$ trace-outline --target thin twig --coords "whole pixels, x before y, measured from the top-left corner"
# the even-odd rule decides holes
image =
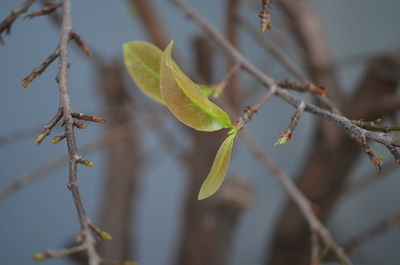
[[[82,39],[76,32],[72,31],[70,33],[70,38],[76,42],[76,43],[86,55],[91,56],[93,56],[93,54],[85,43]]]
[[[305,105],[304,101],[303,100],[297,108],[296,111],[291,118],[291,121],[289,125],[285,130],[285,131],[279,134],[279,136],[281,136],[278,140],[275,145],[280,145],[284,144],[289,140],[291,139],[293,133],[297,127],[299,121],[304,111]]]
[[[30,19],[40,16],[52,14],[54,12],[63,5],[62,4],[62,3],[55,4],[51,3],[47,3],[41,10],[34,12],[31,13],[25,16],[25,18],[29,18]]]
[[[4,136],[0,136],[0,146],[8,144],[25,139],[26,138],[34,136],[37,132],[43,128],[43,126],[34,126],[34,127],[22,129],[14,132],[8,135]]]
[[[276,88],[274,87],[272,87],[268,94],[263,97],[258,103],[252,106],[246,106],[244,110],[245,114],[244,116],[239,118],[237,124],[235,125],[238,129],[242,129],[250,120],[252,120],[254,114],[258,112],[261,107],[273,96],[276,90]],[[232,106],[231,106],[232,108],[234,107]]]
[[[83,242],[86,248],[89,262],[89,265],[99,265],[100,259],[95,249],[96,240],[93,236],[89,226],[89,220],[87,216],[81,199],[77,182],[77,163],[81,158],[78,151],[75,139],[72,112],[70,102],[67,76],[67,72],[69,63],[68,54],[68,43],[70,39],[70,33],[72,28],[71,19],[71,4],[70,0],[63,0],[61,34],[59,46],[60,55],[58,75],[58,84],[60,99],[60,107],[62,108],[64,124],[65,124],[65,134],[67,141],[69,160],[69,180],[68,189],[71,191],[79,218],[82,230]]]
[[[169,0],[181,9],[183,13],[196,22],[203,30],[207,32],[212,39],[217,43],[249,73],[253,76],[268,89],[275,86],[277,87],[275,94],[276,95],[297,109],[302,100],[283,89],[279,87],[274,79],[264,73],[253,65],[226,40],[222,34],[221,34],[192,9],[180,0]],[[310,103],[305,103],[305,107],[304,111],[311,113],[332,122],[341,127],[350,134],[355,136],[358,140],[360,142],[365,144],[367,139],[383,144],[386,147],[391,146],[395,148],[400,146],[400,139],[386,134],[367,131],[357,126],[345,117],[328,111]],[[373,161],[378,162],[375,158]]]
[[[270,157],[265,154],[258,144],[246,130],[244,136],[245,141],[256,158],[258,158],[265,166],[269,170],[273,173],[278,182],[298,207],[307,221],[311,231],[312,232],[317,234],[323,242],[337,258],[342,264],[347,265],[353,264],[346,255],[338,244],[334,241],[329,232],[325,227],[318,219],[312,209],[311,203],[309,201],[297,187],[283,169],[280,168]]]
[[[72,118],[79,119],[79,120],[83,120],[98,123],[102,123],[106,122],[106,120],[102,118],[86,114],[82,113],[80,113],[72,112],[71,114]]]
[[[56,48],[54,52],[48,57],[43,61],[41,65],[33,69],[31,73],[26,77],[22,79],[23,83],[21,86],[22,88],[26,88],[33,80],[44,72],[47,68],[59,55],[59,48]]]
[[[399,226],[400,224],[400,213],[397,213],[387,219],[382,221],[356,236],[348,241],[345,245],[347,245],[346,251],[352,252],[359,248],[361,245],[374,238],[386,232],[391,229]]]
[[[376,121],[368,121],[356,120],[352,120],[353,123],[362,128],[370,131],[374,131],[387,133],[395,131],[400,131],[400,126],[398,125],[385,125],[379,124],[380,120]]]
[[[29,8],[36,0],[27,0],[24,2],[19,6],[13,10],[12,10],[11,14],[0,23],[0,44],[4,44],[4,41],[1,35],[5,32],[5,33],[10,34],[11,32],[11,27],[14,22],[22,13],[26,12]]]
[[[32,255],[31,254],[32,259],[39,261],[42,260],[49,258],[62,258],[85,250],[86,249],[84,245],[78,245],[70,248],[66,248],[55,250],[46,250],[42,252],[36,253]]]
[[[44,130],[34,139],[35,143],[39,144],[50,134],[52,130],[57,124],[61,119],[63,115],[62,110],[61,108],[60,108],[50,122],[44,126]]]
[[[21,86],[22,88],[26,88],[32,81],[44,72],[47,68],[59,55],[59,48],[57,47],[53,53],[47,58],[43,61],[41,65],[33,69],[31,73],[26,77],[22,79],[23,83]],[[74,40],[77,44],[88,56],[92,56],[92,52],[89,49],[87,45],[86,45],[78,34],[72,31],[71,31],[69,35],[70,39]]]
[[[275,45],[258,30],[249,23],[246,19],[239,15],[237,15],[236,20],[246,31],[250,33],[253,38],[279,63],[290,73],[296,78],[303,82],[305,82],[307,79],[303,73],[298,69],[290,62],[286,58],[275,46]]]
[[[287,79],[281,81],[280,82],[279,80],[278,85],[282,88],[294,90],[300,92],[306,92],[317,95],[321,96],[325,96],[327,92],[327,88],[323,86],[319,86],[311,83],[300,84],[296,82],[293,82]]]
[[[361,179],[344,188],[341,197],[351,196],[360,192],[378,181],[385,179],[382,177],[389,174],[392,171],[398,167],[397,163],[393,161],[391,161],[387,163],[385,161],[385,168],[383,172],[384,173],[379,176],[377,176],[375,171],[367,173],[366,176],[356,179]]]
[[[53,171],[61,167],[66,164],[69,160],[69,155],[65,155],[57,158],[24,175],[20,177],[18,177],[12,182],[4,188],[0,190],[0,200],[4,199],[27,184],[28,184],[36,180],[40,177]],[[86,144],[79,148],[79,154],[86,155],[116,140],[126,137],[125,132],[126,128],[132,126],[132,121],[127,123],[116,127],[87,144]],[[153,114],[149,114],[145,119],[140,121],[141,126],[136,129],[138,131],[147,129],[149,125],[158,125],[161,121],[160,117]]]

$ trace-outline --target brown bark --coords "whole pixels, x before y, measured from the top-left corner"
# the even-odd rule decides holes
[[[346,178],[363,150],[341,129],[333,127],[329,134],[323,134],[320,126],[316,133],[308,156],[298,179],[298,185],[300,189],[315,205],[314,209],[321,221],[326,221],[335,203],[341,194]],[[393,97],[399,81],[400,60],[391,54],[371,61],[353,96],[344,106],[344,114],[351,119],[359,119],[372,120],[378,118],[375,106],[380,98]],[[280,265],[295,264],[310,264],[310,234],[308,225],[296,206],[290,201],[284,209],[279,221],[273,241],[270,258],[268,264]]]
[[[236,22],[237,13],[240,7],[240,0],[226,0],[226,36],[228,41],[237,49],[239,45],[239,28]],[[233,73],[231,77],[227,86],[226,93],[227,99],[229,103],[234,109],[238,109],[240,105],[240,98],[241,98],[239,89],[238,85],[239,79],[238,70],[237,73]],[[236,66],[236,61],[228,57],[227,64],[227,72]]]
[[[248,207],[251,201],[251,193],[246,181],[242,180],[225,180],[223,185],[217,193],[210,198],[202,201],[198,201],[197,197],[201,185],[208,173],[211,167],[213,159],[219,147],[226,136],[226,131],[222,131],[210,133],[195,131],[191,129],[187,132],[192,136],[193,147],[185,162],[188,170],[188,183],[187,196],[185,200],[182,236],[177,259],[177,264],[182,265],[221,265],[228,264],[231,244],[234,233],[236,229],[236,225],[243,210]],[[207,39],[200,37],[195,40],[197,71],[201,79],[207,82],[211,83],[212,63],[212,52]]]
[[[129,99],[126,88],[123,82],[122,70],[117,62],[110,64],[103,64],[98,68],[99,86],[104,102],[107,121],[106,126],[106,130],[114,130],[118,127],[122,128],[114,134],[121,134],[106,145],[105,170],[105,176],[100,219],[100,227],[111,234],[113,238],[111,242],[103,241],[99,246],[99,252],[101,256],[108,259],[121,260],[127,260],[134,252],[130,240],[130,233],[133,223],[132,214],[135,201],[135,192],[139,171],[141,166],[140,149],[135,128],[129,108],[132,103]]]
[[[165,28],[161,21],[160,16],[160,12],[156,11],[151,0],[129,0],[134,5],[137,10],[137,13],[141,21],[144,28],[152,42],[161,49],[164,49],[168,44],[168,35],[165,30]]]

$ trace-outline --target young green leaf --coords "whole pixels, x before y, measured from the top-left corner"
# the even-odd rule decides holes
[[[134,41],[123,44],[124,59],[127,70],[134,81],[143,92],[151,98],[164,105],[160,90],[160,62],[163,51],[151,43],[140,41]],[[200,88],[207,97],[215,94],[215,89],[203,85],[199,85]],[[178,68],[175,62],[173,62],[174,66]]]
[[[171,56],[173,41],[171,42],[162,54],[160,69],[160,86],[161,94],[167,107],[174,115],[180,121],[188,126],[201,131],[215,131],[224,128],[233,128],[233,126],[228,115],[220,108],[209,100],[199,87],[182,72],[173,62]]]
[[[155,100],[162,104],[165,104],[160,93],[160,63],[162,52],[161,50],[151,43],[139,41],[134,41],[123,44],[124,60],[125,64],[130,75],[134,81],[143,92],[150,97]]]
[[[220,147],[217,153],[215,158],[211,169],[206,179],[203,183],[200,189],[198,197],[199,201],[207,198],[214,194],[220,187],[226,175],[229,164],[235,138],[237,134],[238,130],[233,130],[225,140]]]

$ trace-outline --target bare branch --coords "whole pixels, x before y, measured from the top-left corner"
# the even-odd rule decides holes
[[[376,121],[372,121],[354,120],[352,121],[353,123],[362,128],[371,131],[375,131],[387,133],[394,131],[400,131],[400,126],[398,125],[384,125],[380,124],[381,120],[380,119]]]
[[[252,120],[253,115],[258,112],[258,111],[268,100],[274,96],[276,89],[275,85],[274,87],[272,87],[268,94],[263,97],[258,103],[252,106],[246,106],[244,110],[245,114],[244,116],[239,118],[239,120],[235,126],[241,129],[251,120]]]
[[[79,120],[83,120],[98,123],[105,123],[106,121],[105,119],[98,117],[81,113],[72,112],[71,114],[72,118],[79,119]]]
[[[27,0],[24,2],[19,6],[13,10],[12,10],[11,14],[0,23],[0,44],[1,44],[5,43],[1,35],[5,32],[5,33],[10,34],[11,32],[11,27],[14,22],[22,13],[26,12],[29,8],[36,0]]]
[[[327,92],[327,88],[323,86],[319,86],[311,83],[301,84],[285,79],[286,80],[279,81],[278,84],[281,88],[284,88],[297,91],[300,92],[305,92],[321,96],[325,96]]]
[[[85,245],[87,252],[89,261],[89,265],[99,265],[100,259],[95,249],[96,240],[93,236],[89,226],[89,220],[87,216],[81,199],[77,182],[77,164],[81,159],[77,147],[74,134],[74,124],[70,102],[67,76],[67,72],[69,63],[68,54],[68,43],[70,39],[70,35],[72,26],[71,21],[71,4],[70,0],[63,0],[61,34],[59,46],[60,58],[59,63],[58,78],[60,101],[60,107],[62,108],[63,118],[65,126],[65,134],[67,141],[69,160],[69,180],[68,189],[71,191],[79,218],[82,230],[83,242],[82,244]]]
[[[61,258],[80,252],[85,250],[86,249],[84,245],[79,245],[69,248],[67,248],[55,250],[46,250],[42,252],[36,253],[31,255],[32,259],[39,261],[42,260],[49,258]]]
[[[65,155],[57,158],[24,175],[20,177],[18,177],[12,182],[4,188],[0,190],[0,200],[4,199],[27,184],[31,183],[40,177],[46,174],[59,168],[64,165],[69,161],[69,155]],[[126,137],[126,129],[132,126],[132,122],[129,122],[120,126],[116,126],[111,130],[97,138],[91,142],[82,146],[79,150],[79,153],[85,155],[90,153],[106,145],[111,143],[116,140]],[[156,125],[161,122],[160,118],[153,114],[149,114],[149,117],[145,119],[140,122],[141,126],[135,129],[138,131],[147,129],[149,125]]]
[[[276,90],[275,95],[276,95],[294,107],[296,108],[301,104],[302,100],[283,89],[279,87],[274,79],[264,73],[253,65],[228,42],[220,33],[201,17],[192,9],[180,0],[171,0],[171,2],[178,6],[182,11],[185,14],[199,25],[215,41],[249,73],[253,76],[268,89],[272,87],[276,86]],[[400,145],[400,139],[394,138],[386,134],[371,132],[367,131],[357,126],[345,117],[323,109],[311,103],[305,103],[304,111],[314,114],[324,119],[332,122],[346,131],[351,135],[353,135],[361,142],[365,144],[366,138],[382,144],[386,147],[390,146],[399,147]]]
[[[368,241],[386,232],[391,229],[399,226],[400,224],[400,213],[395,214],[389,218],[371,227],[365,231],[359,234],[347,242],[345,245],[347,245],[346,251],[352,252],[359,248],[362,244],[364,244]]]
[[[25,16],[25,18],[29,18],[31,19],[40,16],[52,14],[54,12],[63,5],[62,4],[62,3],[55,4],[53,3],[49,3],[47,2],[45,6],[40,10],[35,12],[33,12]]]
[[[311,232],[316,233],[322,241],[338,259],[342,264],[347,265],[353,264],[346,255],[338,244],[334,241],[329,232],[325,227],[318,219],[312,209],[311,203],[308,200],[296,186],[284,170],[279,167],[271,158],[264,153],[257,143],[246,130],[245,137],[245,141],[256,158],[260,160],[265,166],[269,170],[273,173],[279,183],[301,211],[304,217],[307,221]]]
[[[284,144],[289,140],[290,140],[295,129],[296,129],[301,116],[303,114],[305,106],[304,101],[302,101],[297,108],[295,113],[294,114],[291,118],[291,121],[288,127],[286,128],[284,132],[280,133],[279,136],[281,136],[275,144],[275,145],[279,145]]]
[[[47,68],[59,55],[59,48],[55,48],[57,49],[48,57],[43,61],[41,65],[33,69],[33,71],[26,77],[22,79],[23,83],[21,86],[22,88],[26,88],[34,79],[44,72]]]
[[[44,130],[34,139],[35,143],[39,144],[50,134],[52,130],[57,124],[61,119],[63,115],[62,113],[62,109],[60,108],[57,112],[56,114],[50,122],[44,126]]]
[[[71,31],[70,34],[70,38],[76,42],[77,44],[86,55],[91,56],[94,54],[90,51],[88,47],[79,35],[75,32]]]
[[[239,15],[237,15],[236,20],[258,43],[277,61],[290,73],[295,77],[301,81],[306,81],[307,79],[300,70],[295,67],[292,63],[287,60],[283,54],[276,48],[274,44],[259,31],[255,28],[246,19]]]
[[[162,22],[160,18],[160,14],[156,11],[151,0],[129,0],[134,5],[138,12],[137,13],[139,17],[141,22],[153,43],[160,48],[164,49],[168,43],[168,35]]]

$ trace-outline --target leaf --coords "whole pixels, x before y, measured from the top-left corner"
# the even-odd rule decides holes
[[[133,80],[137,85],[146,95],[164,105],[160,90],[160,62],[163,51],[151,43],[140,41],[134,41],[123,44],[124,59],[126,67]],[[199,85],[203,92],[208,96],[209,96],[215,93],[215,89],[207,87],[208,86]],[[179,69],[175,62],[172,63],[175,65],[179,71]]]
[[[174,115],[180,121],[188,126],[200,131],[215,131],[224,128],[233,128],[233,126],[228,115],[220,108],[209,100],[199,87],[199,86],[187,77],[172,61],[171,56],[173,42],[172,40],[162,55],[160,69],[160,86],[161,94],[167,107]]]
[[[133,80],[144,93],[151,98],[162,104],[164,104],[160,91],[160,63],[162,51],[154,45],[150,43],[141,41],[134,41],[123,44],[124,61],[128,71]]]
[[[199,191],[198,200],[202,200],[207,198],[214,194],[218,190],[222,183],[225,177],[230,161],[234,140],[237,134],[238,130],[233,130],[225,140],[220,147],[217,153],[210,171],[207,177],[203,183]]]

